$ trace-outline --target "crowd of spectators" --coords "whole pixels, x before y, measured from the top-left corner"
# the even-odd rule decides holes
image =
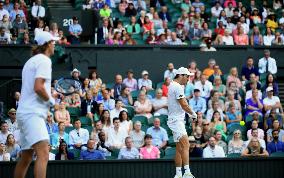
[[[174,0],[170,1],[158,0],[150,0],[150,2],[143,0],[134,1],[128,0],[86,0],[81,9],[95,11],[99,17],[99,26],[94,35],[96,44],[115,45],[156,44],[167,45],[199,45],[203,51],[217,51],[212,45],[244,45],[261,46],[284,45],[284,17],[283,2],[279,0],[275,0],[271,3],[267,0],[260,1],[252,0],[249,1],[225,0],[204,1],[200,0]],[[60,38],[59,44],[67,45],[72,44],[80,44],[83,29],[79,22],[77,17],[74,16],[68,30],[67,34],[55,23],[47,20],[45,9],[41,4],[41,0],[29,1],[30,4],[26,4],[24,0],[16,1],[12,3],[8,0],[0,0],[0,44],[30,44],[34,43],[33,37],[40,31],[50,31],[51,34]],[[87,39],[88,43],[94,41],[94,39]]]
[[[144,69],[141,73],[141,78],[136,79],[131,69],[126,72],[125,78],[120,74],[114,75],[114,83],[104,83],[96,71],[91,71],[89,77],[82,78],[79,70],[75,69],[70,73],[71,77],[82,81],[82,89],[78,92],[68,96],[64,96],[53,89],[51,94],[56,100],[56,105],[49,113],[46,119],[46,125],[50,138],[50,159],[64,160],[73,159],[138,159],[156,159],[167,156],[168,150],[175,149],[172,134],[167,125],[168,104],[167,95],[169,85],[174,78],[176,69],[173,63],[169,63],[163,75],[164,82],[156,84],[151,81],[151,74]],[[277,72],[276,60],[270,56],[270,50],[264,50],[264,56],[258,60],[248,57],[240,72],[237,67],[232,67],[227,75],[221,70],[222,66],[213,59],[209,59],[208,66],[202,70],[198,68],[198,63],[193,61],[187,66],[191,74],[185,87],[185,94],[189,104],[197,114],[197,119],[193,120],[185,115],[185,122],[191,145],[190,152],[190,157],[202,157],[206,158],[217,157],[229,157],[233,155],[244,156],[267,156],[277,152],[284,152],[284,116],[283,109],[278,96],[279,90],[276,78]],[[9,106],[13,107],[8,112],[8,117],[1,122],[0,141],[0,160],[17,160],[21,154],[20,132],[17,125],[16,111],[21,92],[16,92],[14,97]]]
[[[80,43],[80,36],[83,30],[81,26],[78,22],[78,18],[74,16],[72,19],[72,23],[69,25],[68,34],[64,34],[63,29],[59,28],[57,23],[50,21],[48,21],[49,17],[47,16],[46,7],[43,6],[41,0],[17,0],[13,1],[7,0],[0,0],[0,44],[35,44],[34,38],[39,32],[44,31],[48,31],[54,36],[60,39],[58,43],[60,45],[65,45],[76,44]]]
[[[209,43],[216,45],[263,45],[267,46],[284,44],[283,24],[284,20],[283,2],[278,0],[273,0],[273,4],[266,0],[260,3],[254,0],[247,1],[225,0],[204,1],[200,0],[177,0],[170,1],[158,0],[149,2],[144,0],[134,1],[119,0],[115,1],[99,1],[87,0],[82,9],[96,10],[102,20],[102,24],[98,32],[97,44],[116,45],[128,44],[128,38],[131,38],[131,44],[157,44],[180,45],[192,44],[204,47]]]

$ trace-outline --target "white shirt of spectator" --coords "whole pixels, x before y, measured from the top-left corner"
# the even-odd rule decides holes
[[[259,59],[258,65],[259,71],[259,73],[266,73],[269,71],[270,73],[275,74],[277,73],[277,67],[276,60],[273,58],[269,57],[267,60],[263,57],[264,58]],[[266,72],[266,67],[268,61],[268,71],[267,70]]]
[[[31,13],[33,17],[41,17],[41,18],[45,17],[45,8],[42,6],[35,5],[33,6],[32,7]]]
[[[87,129],[81,128],[80,127],[79,131],[76,129],[72,130],[69,134],[69,144],[72,145],[80,143],[83,144],[87,144],[87,142],[89,139],[89,133]]]
[[[219,17],[220,14],[223,9],[224,8],[220,7],[217,9],[215,5],[214,7],[211,8],[211,12],[212,16],[217,17]]]
[[[266,145],[264,140],[259,138],[258,139],[259,143],[260,141],[260,146],[265,149],[266,149]],[[250,140],[247,140],[245,143],[245,144],[247,148],[250,142]]]
[[[49,160],[55,160],[55,154],[50,152],[49,153]]]
[[[8,125],[8,129],[9,127],[8,131],[12,133],[16,130],[18,129],[18,124],[17,119],[13,124],[10,119],[8,119],[5,121]]]
[[[140,2],[138,0],[134,0],[136,1],[132,1],[136,10],[137,9],[139,8],[137,7],[143,8],[141,9],[146,11],[147,10],[146,3],[144,0],[140,0]],[[148,14],[147,12],[146,16],[150,14],[151,13]],[[139,2],[140,3],[140,7],[139,4]],[[127,1],[130,2],[131,2],[131,1]],[[152,20],[151,18],[150,20]]]
[[[245,35],[246,34],[250,33],[249,32],[249,25],[246,23],[242,23],[241,26],[243,27]]]
[[[185,115],[185,111],[182,108],[178,100],[182,98],[185,98],[184,89],[180,84],[174,81],[172,81],[169,86],[168,93],[168,117],[172,119],[183,120],[184,120]]]
[[[263,37],[263,41],[265,46],[271,46],[272,45],[272,41],[276,38],[275,37],[274,35],[269,35],[271,36],[264,35]]]
[[[149,79],[146,80],[142,78],[138,79],[138,89],[141,89],[142,86],[146,86],[148,88],[152,88],[152,81]]]
[[[0,161],[10,161],[10,157],[11,159],[10,154],[11,153],[5,153],[1,155],[0,156]]]
[[[11,41],[10,34],[9,34],[5,32],[3,36],[0,35],[0,44],[10,44]]]
[[[272,98],[267,98],[269,97],[264,98],[263,103],[265,105],[275,105],[277,102],[280,103],[280,100],[278,96],[272,96]],[[279,113],[279,109],[276,109],[276,113]]]
[[[279,24],[283,24],[284,22],[284,17],[282,16],[279,20]]]
[[[174,71],[166,70],[164,73],[164,78],[165,80],[168,76],[172,81],[174,79],[176,71],[178,70],[174,69],[172,70]]]
[[[8,131],[6,134],[5,134],[0,131],[0,143],[6,143],[6,140],[8,135],[12,133]]]
[[[195,88],[200,90],[200,96],[205,98],[209,98],[210,97],[210,93],[213,88],[213,86],[211,82],[207,80],[204,85],[200,82],[202,81],[197,81],[195,84]]]
[[[225,36],[222,36],[222,40],[225,45],[234,45],[233,37],[231,35],[227,36],[223,35]]]
[[[226,6],[225,11],[227,17],[232,17],[234,13],[233,12],[234,8],[231,8],[231,10],[228,6],[227,8]]]
[[[167,41],[167,44],[170,45],[183,45],[183,42],[178,38],[177,37],[175,41],[171,40]]]
[[[28,60],[24,66],[22,74],[22,84],[21,97],[19,101],[19,105],[17,109],[17,113],[26,114],[35,113],[40,114],[46,117],[49,108],[46,106],[48,106],[47,102],[44,102],[34,91],[34,87],[35,79],[37,78],[41,78],[45,79],[45,84],[44,82],[45,89],[49,96],[50,98],[51,96],[51,82],[52,64],[50,58],[43,54],[37,54]]]
[[[35,28],[34,33],[35,36],[37,36],[37,34],[44,31],[44,29],[42,28]]]
[[[108,35],[108,28],[107,27],[103,27],[103,38],[106,39],[107,39]]]
[[[128,132],[130,130],[132,125],[132,121],[130,120],[126,121],[128,120],[123,120],[125,121],[120,122],[120,127]]]
[[[128,135],[126,130],[121,128],[120,126],[117,132],[114,128],[110,128],[107,134],[108,136],[108,138],[106,143],[112,147],[113,146],[118,147],[120,147],[124,146],[125,143],[125,139]]]
[[[232,23],[227,23],[226,30],[229,30],[230,31],[230,35],[236,27],[237,26]]]
[[[126,111],[128,110],[124,108],[116,109],[118,108],[114,108],[114,109],[110,111],[110,115],[111,121],[112,124],[112,119],[116,117],[119,117],[120,112],[122,111]]]
[[[152,104],[154,108],[156,107],[160,107],[168,104],[168,101],[166,97],[163,97],[160,99],[155,98],[151,100]],[[168,115],[168,110],[165,108],[162,108],[158,109],[156,112],[155,110],[154,116],[155,114],[164,115]]]
[[[11,15],[9,13],[6,9],[2,8],[4,9],[0,10],[0,21],[2,21],[4,15],[6,15],[8,17]]]
[[[208,122],[211,122],[211,120],[213,116],[214,110],[213,109],[209,109],[206,114],[206,118]],[[223,109],[218,108],[217,111],[220,113],[221,121],[224,121],[224,114],[222,110]]]
[[[224,151],[222,147],[218,145],[215,145],[215,148],[213,149],[209,146],[206,147],[203,151],[203,158],[221,158],[225,157],[225,155]]]

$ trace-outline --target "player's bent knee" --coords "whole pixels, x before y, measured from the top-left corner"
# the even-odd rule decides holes
[[[189,149],[190,146],[189,142],[188,137],[189,136],[185,135],[184,136],[180,138],[179,142],[181,147],[183,148],[181,149]]]

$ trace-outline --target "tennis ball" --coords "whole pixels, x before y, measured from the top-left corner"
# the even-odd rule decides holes
[[[245,125],[245,122],[244,121],[240,121],[240,125],[243,126]]]

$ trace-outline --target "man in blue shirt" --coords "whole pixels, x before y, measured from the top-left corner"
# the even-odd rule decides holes
[[[109,111],[114,109],[115,107],[115,100],[113,99],[111,99],[110,94],[111,90],[110,92],[110,89],[107,88],[107,89],[102,90],[103,101],[104,109],[109,110]]]
[[[125,139],[125,143],[126,147],[121,148],[118,156],[118,159],[138,159],[139,157],[139,153],[138,149],[133,146],[133,142],[131,137],[126,137]]]
[[[273,141],[267,144],[267,150],[270,156],[271,153],[278,152],[284,152],[284,143],[278,140],[279,135],[279,131],[278,130],[274,130],[272,131]]]
[[[73,24],[69,26],[69,32],[71,36],[71,44],[80,44],[80,36],[82,32],[83,31],[81,26],[78,22],[78,18],[74,16],[72,19],[73,19]]]
[[[200,90],[198,89],[194,89],[194,93],[193,98],[189,100],[189,104],[192,108],[194,112],[196,112],[200,111],[204,114],[207,109],[206,104],[206,100],[204,98],[200,97]]]
[[[161,148],[165,148],[167,144],[168,139],[168,135],[165,129],[160,126],[160,120],[159,118],[155,118],[154,121],[154,126],[153,126],[149,128],[148,127],[147,134],[151,135],[153,140],[152,142],[155,147],[156,145],[159,149]]]
[[[250,80],[250,76],[253,72],[254,73],[257,79],[258,82],[259,78],[259,72],[257,67],[254,67],[254,61],[252,57],[248,57],[246,63],[247,64],[243,66],[241,72],[242,79],[243,81],[247,81]]]
[[[87,150],[81,151],[80,158],[80,160],[101,160],[105,159],[105,158],[104,154],[100,151],[95,149],[95,144],[96,146],[95,140],[91,139],[89,139],[87,143]]]

